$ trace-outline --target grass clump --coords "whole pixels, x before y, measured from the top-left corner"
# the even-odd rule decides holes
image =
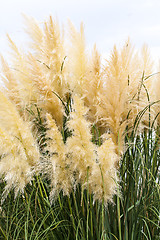
[[[86,52],[83,24],[81,24],[79,33],[70,22],[69,27],[70,45],[66,41],[58,23],[51,18],[43,24],[45,29],[41,29],[34,19],[26,19],[29,26],[28,31],[32,38],[31,51],[27,53],[22,53],[9,37],[13,58],[11,67],[1,56],[3,86],[0,92],[0,174],[1,178],[0,187],[1,201],[0,212],[0,239],[45,239],[110,240],[151,239],[156,240],[160,238],[159,215],[160,206],[159,171],[160,167],[159,132],[159,97],[157,89],[159,85],[159,74],[153,74],[153,65],[149,55],[148,48],[144,46],[140,54],[135,53],[129,39],[119,52],[115,45],[109,59],[103,67],[101,63],[101,57],[95,45],[91,55]]]

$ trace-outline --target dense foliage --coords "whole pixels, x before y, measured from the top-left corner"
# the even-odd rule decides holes
[[[143,47],[141,53],[136,53],[128,40],[119,52],[115,46],[108,61],[102,66],[100,55],[95,45],[91,55],[86,51],[83,25],[81,25],[79,33],[69,21],[69,34],[70,42],[66,41],[58,23],[50,17],[49,21],[44,23],[44,31],[39,26],[35,20],[26,18],[28,26],[27,30],[32,38],[31,50],[27,53],[21,52],[14,43],[8,35],[8,37],[12,50],[12,60],[9,65],[1,56],[2,68],[1,78],[3,83],[0,93],[0,194],[1,198],[0,215],[0,239],[57,239],[112,240],[116,239],[123,240],[158,240],[160,236],[160,190],[159,186],[160,154],[159,142],[160,134],[160,111],[159,92],[160,80],[159,73],[153,74],[153,65],[147,47]]]

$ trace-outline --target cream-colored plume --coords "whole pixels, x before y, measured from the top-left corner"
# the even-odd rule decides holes
[[[96,155],[94,151],[94,144],[90,141],[92,140],[92,136],[90,130],[90,123],[86,121],[85,117],[84,117],[87,113],[88,109],[84,106],[84,103],[80,97],[76,96],[74,96],[73,101],[73,111],[70,116],[70,119],[67,124],[68,128],[72,131],[72,136],[68,138],[66,144],[67,144],[67,148],[68,154],[70,157],[71,164],[70,165],[71,170],[74,174],[76,177],[76,183],[79,183],[84,184],[86,180],[87,174],[87,170],[88,168],[92,168],[92,166],[96,160]]]
[[[88,113],[88,117],[90,121],[95,123],[96,121],[96,114],[98,102],[99,94],[101,90],[103,87],[102,70],[101,61],[101,57],[97,49],[96,45],[95,44],[92,53],[92,54],[89,65],[89,71],[86,79],[85,92],[85,96],[84,98],[85,104],[88,108],[89,109]]]
[[[64,100],[67,92],[66,73],[65,60],[66,56],[63,45],[63,35],[60,30],[58,22],[52,20],[52,17],[49,18],[49,21],[44,23],[44,30],[42,30],[34,20],[26,17],[26,21],[28,22],[30,35],[32,35],[34,51],[32,49],[30,53],[24,53],[20,51],[10,37],[8,36],[9,41],[12,51],[12,61],[10,69],[2,57],[3,73],[3,80],[5,85],[8,90],[8,95],[11,95],[11,99],[18,103],[22,109],[26,108],[30,108],[31,104],[35,104],[42,109],[45,115],[47,112],[51,114],[56,121],[56,122],[60,127],[62,125],[63,115],[62,103],[61,102],[56,95],[57,95]]]
[[[70,27],[69,35],[71,44],[68,53],[68,83],[70,87],[71,91],[72,91],[76,94],[79,94],[82,98],[85,94],[86,90],[87,79],[88,67],[88,60],[86,52],[86,46],[85,40],[83,23],[81,23],[80,28],[80,33],[79,31],[78,33],[73,24],[69,21],[69,29]]]
[[[145,58],[140,66],[142,67],[139,69],[139,65],[142,61],[137,54],[134,54],[133,48],[129,40],[128,40],[120,52],[119,53],[115,45],[110,60],[108,61],[103,73],[103,78],[104,84],[99,94],[99,104],[97,104],[97,116],[105,130],[110,132],[113,141],[117,147],[116,153],[119,153],[123,151],[124,138],[124,134],[127,124],[130,128],[132,126],[136,116],[148,103],[147,99],[147,95],[144,91],[144,87],[142,87],[140,94],[141,98],[138,98],[139,90],[141,86],[142,76],[146,69],[147,74],[152,71],[150,63],[147,58],[148,54],[146,49],[143,50],[143,54],[145,54]],[[148,87],[150,93],[150,88],[151,84],[149,83]],[[153,79],[149,79],[150,82]]]
[[[89,185],[89,191],[94,194],[94,199],[100,201],[104,200],[106,204],[111,199],[116,191],[117,185],[117,171],[114,165],[117,161],[117,155],[115,152],[115,147],[114,143],[110,140],[106,140],[100,147],[92,143],[92,136],[90,132],[90,123],[85,119],[88,109],[84,106],[84,102],[78,96],[74,96],[73,101],[73,111],[71,114],[71,119],[68,123],[69,130],[72,130],[72,136],[67,139],[67,147],[68,155],[70,159],[70,168],[75,178],[75,183],[81,183],[86,189]]]
[[[96,164],[93,164],[92,171],[91,175],[89,179],[89,185],[94,196],[94,200],[100,200],[100,201],[104,200],[105,205],[108,201],[112,201],[113,195],[115,194],[118,187],[118,177],[116,168],[116,164],[119,159],[116,153],[115,152],[115,145],[111,139],[109,138],[110,139],[106,139],[100,147],[97,147],[96,151],[97,157]]]
[[[6,185],[4,195],[4,199],[13,186],[15,190],[15,196],[19,191],[23,192],[24,188],[31,180],[33,176],[38,170],[38,166],[40,158],[40,153],[36,141],[33,136],[30,127],[28,123],[23,121],[16,109],[15,105],[0,91],[0,143],[1,141],[0,148],[0,154],[1,158],[0,163],[0,174],[2,178],[4,175],[4,180],[6,181]]]
[[[50,196],[51,202],[56,197],[57,197],[59,192],[62,191],[64,195],[69,195],[69,194],[71,190],[71,183],[72,175],[70,171],[69,165],[69,161],[67,157],[67,153],[66,146],[63,141],[62,135],[57,126],[54,119],[50,116],[52,115],[47,114],[46,118],[47,122],[47,126],[48,128],[46,137],[48,138],[48,141],[47,141],[45,150],[48,151],[48,156],[44,164],[43,172],[47,174],[51,181],[51,189]]]

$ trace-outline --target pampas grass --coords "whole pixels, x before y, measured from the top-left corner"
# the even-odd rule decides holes
[[[40,157],[38,146],[33,136],[29,123],[23,120],[20,116],[14,104],[0,91],[0,113],[1,115],[0,120],[0,124],[1,128],[0,133],[1,146],[0,151],[1,158],[0,165],[0,175],[5,178],[6,184],[5,190],[3,194],[5,198],[9,191],[13,188],[15,189],[15,195],[17,195],[19,190],[22,192],[24,191],[24,187],[32,180],[33,175],[37,172],[38,168],[38,164]],[[2,197],[2,201],[4,200]]]
[[[159,223],[159,115],[160,110],[158,89],[159,83],[159,75],[153,73],[153,66],[147,46],[143,46],[141,52],[136,52],[129,39],[119,51],[115,44],[108,60],[102,65],[102,59],[95,44],[91,54],[87,51],[83,24],[79,25],[81,30],[77,31],[72,23],[68,22],[68,33],[67,37],[58,22],[51,17],[43,23],[43,28],[32,18],[25,17],[27,32],[31,37],[30,49],[27,53],[19,49],[8,35],[8,39],[12,51],[11,65],[1,55],[2,72],[1,76],[4,86],[0,92],[0,170],[2,199],[0,223],[5,221],[6,227],[0,226],[0,238],[7,239],[108,239],[158,239]]]

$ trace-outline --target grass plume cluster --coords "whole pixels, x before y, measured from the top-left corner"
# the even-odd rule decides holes
[[[3,82],[0,93],[0,158],[1,198],[0,239],[107,239],[111,240],[116,239],[159,239],[159,178],[160,156],[159,149],[160,105],[159,92],[160,80],[159,73],[153,74],[153,64],[147,46],[143,46],[141,52],[136,52],[128,39],[120,51],[115,45],[109,59],[102,64],[102,59],[95,44],[90,55],[86,47],[83,24],[80,25],[80,31],[76,30],[73,24],[69,21],[68,36],[67,40],[58,22],[50,17],[41,28],[33,18],[25,17],[27,27],[26,31],[31,36],[30,50],[26,52],[21,51],[9,36],[8,37],[12,52],[12,60],[8,64],[2,55],[1,62],[2,69],[1,78]],[[1,226],[4,220],[5,227]]]

